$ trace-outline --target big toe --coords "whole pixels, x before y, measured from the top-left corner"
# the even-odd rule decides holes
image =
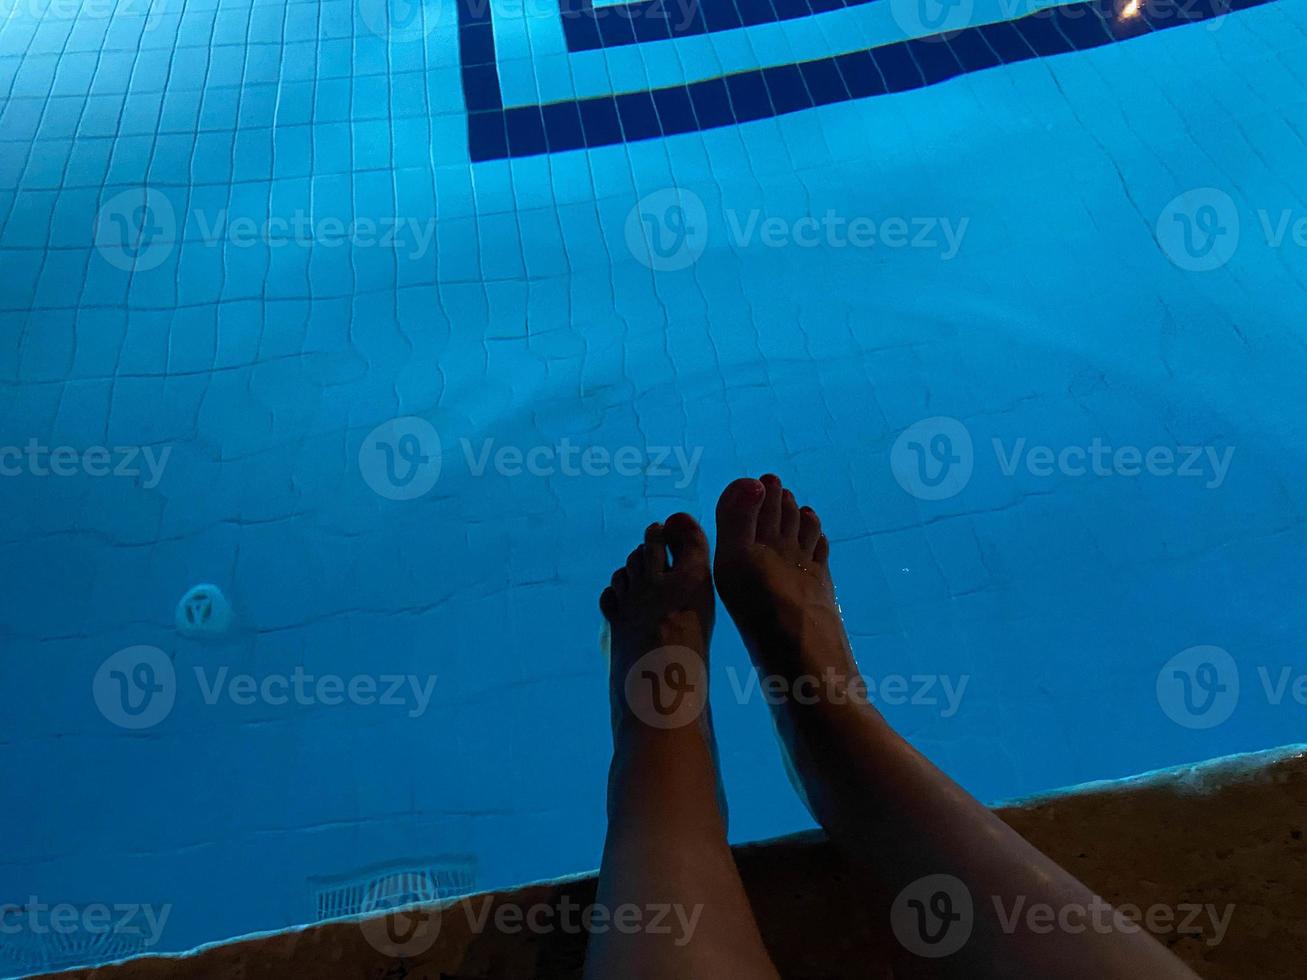
[[[716,512],[719,551],[753,544],[756,539],[759,515],[766,495],[766,489],[760,481],[750,478],[742,478],[734,481],[725,488],[718,502]]]
[[[667,546],[671,554],[673,571],[696,565],[707,566],[708,542],[703,529],[693,517],[685,513],[678,513],[671,516],[664,522],[663,531]]]

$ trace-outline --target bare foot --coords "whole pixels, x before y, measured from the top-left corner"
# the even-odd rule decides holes
[[[665,790],[671,768],[682,774],[699,769],[711,787],[722,826],[728,821],[728,809],[721,782],[709,700],[708,653],[716,606],[706,534],[689,514],[679,513],[646,528],[644,543],[633,550],[599,598],[601,610],[610,624],[610,698],[614,744],[611,805],[618,799],[617,789],[626,778],[638,780],[651,793],[657,785]]]
[[[614,733],[620,732],[632,721],[655,729],[676,729],[691,720],[690,701],[700,714],[707,706],[707,653],[714,620],[715,603],[706,536],[696,521],[682,512],[646,528],[644,542],[631,552],[624,567],[618,569],[600,598],[600,608],[611,625],[611,677]]]
[[[758,480],[738,479],[725,488],[717,507],[718,540],[714,569],[717,588],[760,672],[794,681],[801,676],[851,678],[857,671],[841,618],[828,565],[829,543],[813,508],[799,507],[792,492],[782,487],[779,477],[768,474]]]

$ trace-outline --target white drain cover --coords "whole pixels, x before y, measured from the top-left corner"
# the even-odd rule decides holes
[[[230,604],[218,586],[206,583],[197,585],[188,590],[178,603],[175,613],[175,620],[178,631],[184,636],[201,639],[215,639],[226,635],[231,628],[233,616]]]

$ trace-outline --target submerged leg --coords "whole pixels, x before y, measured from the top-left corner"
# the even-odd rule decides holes
[[[621,909],[640,908],[642,926],[659,916],[660,927],[592,931],[585,969],[586,980],[653,978],[708,980],[719,977],[772,978],[777,976],[762,943],[726,837],[726,822],[719,796],[715,752],[708,708],[707,655],[715,604],[705,535],[694,519],[681,513],[647,529],[644,540],[601,596],[601,607],[611,626],[611,693],[614,752],[609,776],[608,827],[597,897],[598,908],[615,920]]]
[[[718,539],[714,573],[718,589],[760,673],[781,679],[794,697],[773,699],[776,727],[797,771],[809,805],[834,842],[866,875],[867,912],[891,928],[905,954],[895,965],[895,976],[988,977],[1195,980],[1195,975],[1153,938],[1117,917],[1092,891],[1017,834],[896,734],[868,701],[841,619],[828,566],[829,544],[814,510],[799,506],[777,477],[736,481],[727,488],[718,505]],[[1068,911],[1075,927],[1033,930],[1000,912],[1037,905]],[[1091,914],[1106,927],[1080,927]]]

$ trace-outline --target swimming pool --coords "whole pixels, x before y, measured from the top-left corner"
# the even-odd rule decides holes
[[[917,745],[986,801],[1301,739],[1304,711],[1304,285],[1307,281],[1303,3],[1071,4],[1046,14],[1006,0],[591,4],[501,0],[4,0],[0,25],[0,451],[5,601],[0,606],[3,765],[7,776],[0,974],[196,944],[362,910],[409,882],[451,893],[576,872],[599,863],[608,732],[596,594],[649,521],[683,509],[705,518],[732,477],[775,470],[822,511],[848,626],[883,710]],[[715,717],[738,841],[806,828],[739,642],[723,620],[714,650]]]

